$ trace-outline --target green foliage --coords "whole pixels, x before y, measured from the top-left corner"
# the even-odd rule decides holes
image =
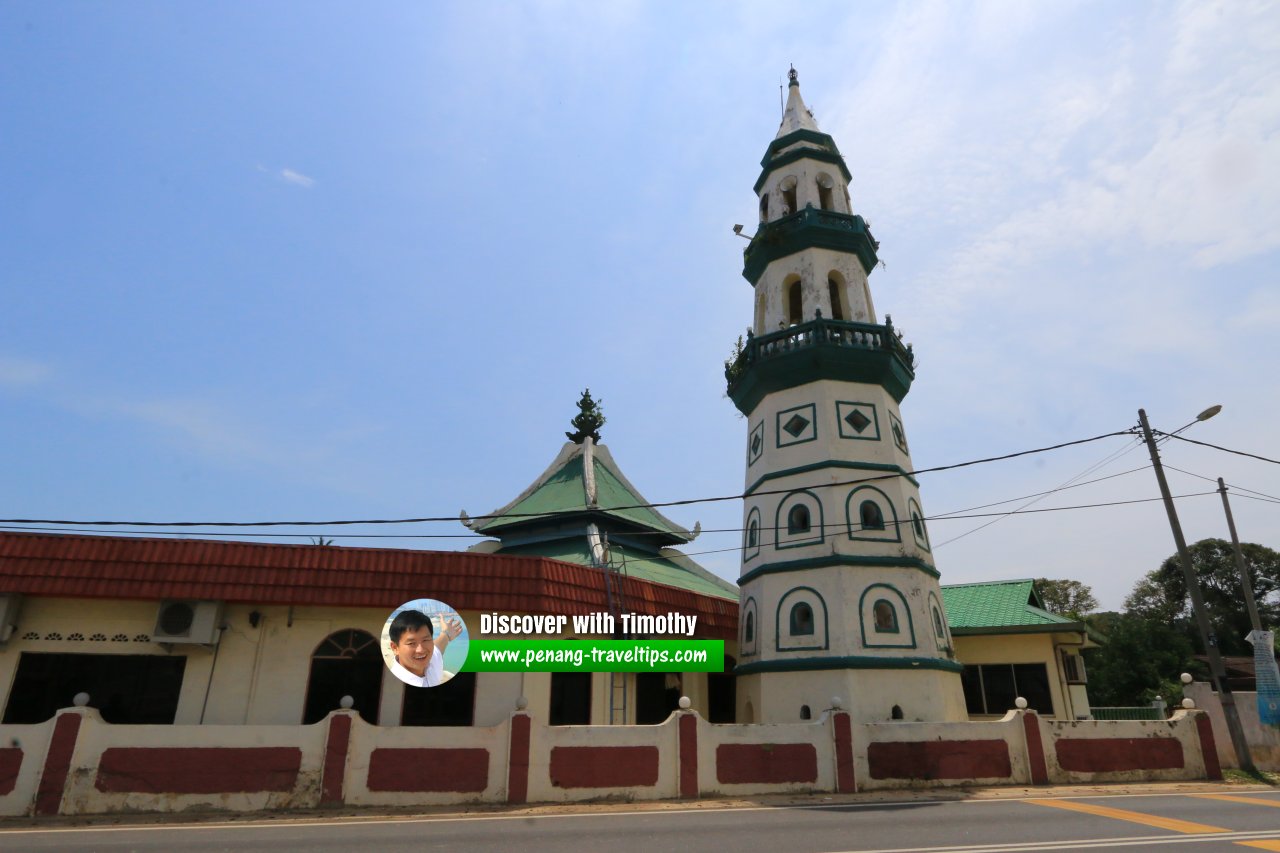
[[[745,351],[743,336],[739,335],[730,356],[724,363],[725,376],[730,386],[741,377],[745,370],[744,349]]]
[[[1211,628],[1223,654],[1252,656],[1252,646],[1244,639],[1251,628],[1231,543],[1220,539],[1204,539],[1188,547],[1188,552],[1200,586]],[[1127,612],[1158,622],[1183,624],[1196,649],[1202,652],[1197,628],[1191,614],[1184,573],[1178,557],[1174,555],[1141,579],[1125,602]],[[1261,545],[1245,543],[1241,549],[1264,626],[1280,624],[1280,553]]]
[[[1091,587],[1079,581],[1038,578],[1034,582],[1047,610],[1053,613],[1079,620],[1085,615],[1097,609],[1098,603],[1092,592]]]
[[[1147,619],[1136,614],[1108,612],[1089,617],[1088,622],[1095,631],[1105,636],[1105,643],[1101,648],[1085,650],[1090,704],[1101,706],[1131,706],[1149,704],[1158,694],[1171,706],[1182,700],[1179,675],[1188,669],[1194,652],[1183,626]]]
[[[600,407],[603,401],[594,401],[588,388],[583,391],[577,405],[580,412],[571,419],[571,425],[575,428],[575,432],[566,432],[566,438],[580,445],[589,435],[597,445],[601,440],[599,429],[607,422]]]

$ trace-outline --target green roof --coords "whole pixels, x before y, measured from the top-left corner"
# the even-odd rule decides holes
[[[949,625],[954,631],[980,633],[993,632],[997,629],[1012,629],[1025,631],[1046,630],[1080,631],[1085,629],[1081,623],[1049,612],[1043,608],[1043,602],[1030,579],[942,586],[941,591]]]
[[[715,575],[674,549],[664,548],[657,555],[612,542],[609,548],[612,566],[629,577],[688,590],[700,594],[737,601],[739,591],[735,585]],[[499,548],[495,553],[544,557],[585,565],[592,565],[590,546],[585,538],[575,537]]]
[[[525,491],[509,504],[493,511],[484,517],[467,523],[477,533],[501,536],[500,532],[517,526],[532,527],[546,522],[549,516],[563,516],[567,514],[585,514],[602,515],[657,534],[655,544],[683,543],[693,540],[694,534],[645,505],[649,503],[625,477],[604,445],[591,446],[591,454],[596,496],[594,503],[588,503],[585,457],[588,446],[568,442],[552,463]]]

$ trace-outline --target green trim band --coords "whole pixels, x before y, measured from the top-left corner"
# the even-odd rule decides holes
[[[744,252],[744,266],[743,275],[753,286],[757,284],[766,267],[774,261],[808,248],[822,248],[857,255],[867,275],[871,274],[878,261],[878,243],[872,236],[863,216],[805,207],[799,211],[766,223],[761,223]]]
[[[890,557],[858,556],[834,554],[825,556],[764,564],[742,575],[737,582],[739,586],[758,577],[768,574],[779,574],[788,572],[840,566],[908,568],[918,570],[936,579],[941,578],[938,570],[924,561],[913,557]]]
[[[820,149],[804,147],[792,150],[780,155],[775,159],[763,162],[763,170],[753,186],[753,191],[758,195],[771,173],[785,166],[798,161],[808,159],[828,163],[838,168],[847,184],[851,182],[852,176],[839,152],[834,153]]]
[[[1083,623],[1069,622],[1070,623],[1025,625],[971,627],[951,627],[950,631],[953,636],[970,636],[1016,634],[1059,633],[1086,633],[1088,629]]]
[[[761,476],[745,490],[744,497],[750,497],[759,486],[768,481],[791,475],[829,468],[876,471],[899,474],[918,489],[919,482],[904,469],[895,464],[850,462],[843,460],[828,460],[768,473]],[[812,484],[810,488],[822,488],[831,484]],[[861,487],[863,483],[844,484],[856,487]],[[882,480],[868,480],[864,483],[883,482]]]
[[[769,143],[765,154],[759,163],[763,167],[767,166],[781,149],[803,142],[809,142],[838,155],[839,151],[833,137],[820,131],[805,129],[800,129],[775,139]]]
[[[939,658],[907,657],[834,656],[816,658],[812,657],[781,660],[758,661],[738,664],[733,673],[738,676],[769,672],[806,671],[852,669],[933,670],[956,673],[962,672],[965,666],[959,662]]]

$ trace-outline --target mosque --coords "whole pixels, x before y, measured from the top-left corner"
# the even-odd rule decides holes
[[[1000,717],[1020,695],[1043,715],[1069,721],[1090,716],[1080,649],[1093,644],[1085,625],[1048,613],[1030,581],[941,587],[900,405],[915,378],[915,358],[888,316],[877,316],[868,282],[880,247],[849,197],[851,174],[833,138],[817,128],[792,69],[784,114],[755,184],[760,221],[745,250],[743,275],[753,289],[751,330],[726,374],[730,399],[746,418],[741,567],[736,585],[714,575],[680,550],[699,535],[659,513],[630,481],[600,438],[598,413],[585,392],[575,430],[546,469],[521,494],[495,510],[460,521],[486,540],[465,552],[0,532],[0,706],[5,724],[41,723],[83,691],[108,723],[292,725],[321,721],[348,695],[364,721],[381,726],[494,726],[522,706],[549,725],[655,724],[667,719],[682,698],[711,723],[780,723],[815,719],[840,700],[854,721],[944,722]],[[697,615],[697,637],[726,640],[725,673],[463,673],[438,689],[410,690],[385,672],[377,639],[392,607],[424,595],[450,603],[475,630],[481,613]]]

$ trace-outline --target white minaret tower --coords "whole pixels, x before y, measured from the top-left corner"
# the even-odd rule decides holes
[[[954,661],[917,482],[906,473],[913,469],[899,407],[914,377],[912,348],[903,345],[889,318],[878,323],[867,280],[877,263],[877,244],[862,217],[853,213],[848,188],[851,175],[831,136],[821,132],[801,97],[794,68],[782,124],[764,156],[756,189],[761,221],[745,253],[744,277],[754,286],[754,323],[742,354],[726,372],[730,397],[748,421],[737,701],[738,722],[784,722],[816,717],[838,697],[859,721],[967,719],[958,662]]]

